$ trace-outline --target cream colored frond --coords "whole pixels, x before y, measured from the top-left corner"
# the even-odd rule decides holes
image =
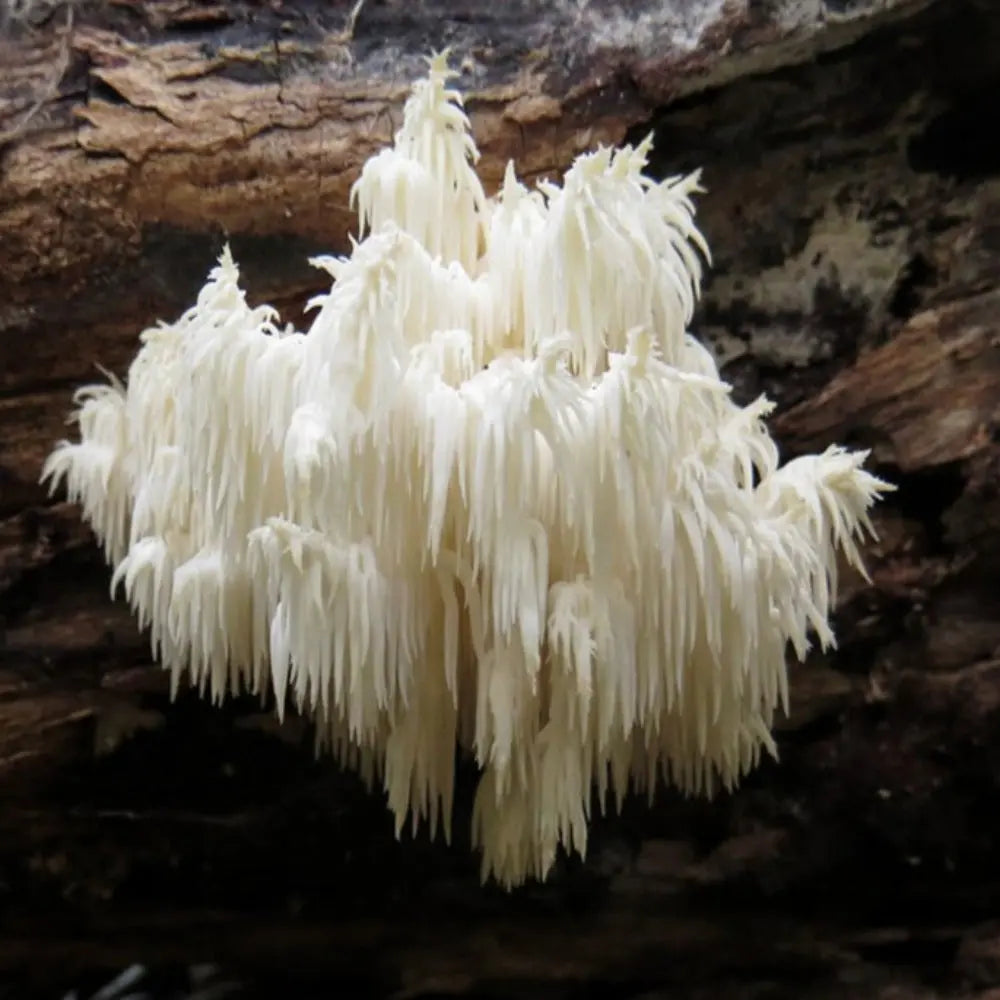
[[[497,196],[487,199],[474,167],[480,154],[445,54],[413,88],[392,147],[369,158],[352,190],[361,228],[347,255],[313,258],[332,283],[312,301],[308,333],[281,326],[271,307],[250,308],[228,246],[191,307],[175,322],[144,330],[126,379],[83,388],[75,397],[79,441],[57,445],[42,476],[80,504],[114,568],[111,588],[123,590],[175,690],[185,681],[215,702],[242,690],[273,699],[279,715],[295,710],[316,723],[316,747],[383,788],[398,834],[409,824],[451,836],[456,749],[482,769],[471,823],[484,874],[509,887],[549,874],[561,850],[585,853],[591,807],[619,807],[630,789],[651,796],[664,781],[698,796],[730,789],[774,746],[773,713],[788,706],[787,648],[803,658],[814,641],[831,645],[839,553],[859,568],[872,505],[891,487],[863,469],[864,455],[836,447],[780,465],[764,398],[739,406],[710,352],[688,333],[709,249],[694,221],[699,174],[654,181],[643,173],[652,141],[580,155],[562,179],[527,188],[509,163]]]

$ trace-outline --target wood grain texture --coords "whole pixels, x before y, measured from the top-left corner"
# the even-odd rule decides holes
[[[656,0],[604,3],[367,2],[348,32],[349,3],[123,2],[75,5],[70,34],[62,6],[0,39],[0,135],[19,129],[0,149],[0,978],[22,995],[54,996],[136,960],[164,966],[219,959],[267,996],[330,994],[329,983],[359,995],[508,997],[995,998],[1000,987],[1000,859],[1000,188],[1000,147],[988,125],[999,83],[1000,11],[991,2]],[[780,762],[767,764],[736,794],[705,804],[662,793],[653,807],[630,801],[623,817],[596,821],[587,863],[563,862],[550,883],[508,896],[480,885],[466,835],[471,775],[462,780],[454,847],[395,839],[381,797],[312,755],[304,726],[276,727],[266,707],[240,701],[217,711],[186,695],[174,705],[126,609],[108,597],[109,574],[74,508],[36,485],[43,457],[62,433],[73,387],[94,377],[97,362],[122,374],[142,328],[184,309],[228,237],[256,301],[271,300],[293,321],[318,285],[305,257],[344,246],[351,224],[345,195],[363,158],[388,140],[424,53],[452,44],[489,180],[514,156],[530,176],[561,170],[579,150],[655,130],[657,174],[705,168],[699,217],[716,257],[696,321],[742,400],[765,391],[779,403],[774,425],[787,456],[839,441],[872,449],[873,466],[901,486],[879,514],[880,541],[870,549],[871,585],[846,577],[836,622],[839,650],[792,668],[792,714],[779,725]],[[54,94],[22,126],[65,44],[71,54]]]

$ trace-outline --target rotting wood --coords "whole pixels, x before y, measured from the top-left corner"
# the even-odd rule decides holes
[[[1000,358],[1000,156],[981,131],[996,91],[1000,17],[990,3],[632,3],[630,20],[607,4],[368,3],[345,41],[350,5],[127,3],[76,6],[72,59],[56,100],[47,102],[0,155],[0,971],[46,991],[135,960],[166,964],[216,958],[275,991],[336,981],[381,995],[598,995],[872,997],[976,997],[1000,988],[994,954],[1000,873],[994,844],[1000,807]],[[214,709],[189,696],[174,704],[125,608],[107,597],[109,574],[72,508],[36,486],[42,457],[62,433],[73,387],[94,377],[96,362],[123,373],[142,327],[184,308],[228,235],[256,300],[270,299],[292,320],[318,285],[304,258],[344,246],[351,172],[390,135],[399,102],[429,45],[452,43],[490,178],[511,155],[535,175],[563,168],[577,150],[655,127],[659,173],[705,167],[700,216],[716,257],[695,328],[727,362],[725,372],[743,399],[765,389],[780,403],[775,423],[789,455],[839,440],[872,448],[878,467],[903,487],[880,514],[869,584],[845,577],[837,628],[841,648],[792,669],[792,715],[779,726],[781,762],[767,765],[736,795],[711,803],[630,803],[622,819],[596,821],[588,863],[564,865],[550,884],[508,897],[479,887],[458,818],[455,848],[394,838],[381,800],[309,753],[309,733],[293,725],[279,732],[257,703]],[[0,44],[0,132],[43,92],[59,20]]]

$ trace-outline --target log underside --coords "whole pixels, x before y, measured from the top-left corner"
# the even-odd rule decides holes
[[[122,1],[94,6],[38,6],[34,23],[7,24],[0,42],[0,798],[0,977],[16,996],[95,986],[134,960],[165,970],[216,960],[262,994],[468,997],[1000,998],[1000,286],[1000,148],[992,122],[1000,76],[1000,10],[992,3],[899,0],[546,4],[368,1],[350,24],[350,4],[282,0],[269,5]],[[187,694],[174,704],[124,606],[107,598],[108,572],[73,506],[47,499],[36,483],[42,458],[61,434],[72,391],[101,365],[124,373],[141,328],[186,308],[227,236],[255,299],[274,301],[292,321],[322,284],[305,257],[346,246],[346,192],[362,159],[389,139],[422,54],[451,43],[490,180],[513,155],[529,177],[564,168],[578,150],[656,130],[656,173],[705,168],[699,219],[716,256],[695,328],[726,361],[724,373],[743,400],[765,391],[780,404],[773,424],[787,456],[839,442],[873,449],[873,467],[901,487],[879,512],[880,541],[870,551],[871,586],[847,580],[837,615],[838,650],[792,668],[792,714],[779,728],[780,763],[767,762],[735,795],[691,803],[668,791],[594,823],[587,861],[564,860],[548,883],[507,895],[479,883],[467,833],[472,773],[463,780],[452,847],[406,836],[397,843],[382,798],[311,754],[309,733],[246,701],[214,709]]]

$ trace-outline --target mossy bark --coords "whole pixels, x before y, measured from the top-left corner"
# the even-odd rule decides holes
[[[1000,973],[1000,687],[1000,148],[992,122],[1000,79],[1000,10],[991,2],[666,2],[561,4],[367,1],[351,21],[352,4],[130,2],[40,7],[0,38],[0,563],[0,976],[48,997],[76,982],[94,983],[133,960],[161,966],[217,960],[270,995],[306,995],[316,983],[383,996],[998,997]],[[225,238],[231,241],[254,299],[274,301],[292,321],[320,284],[305,258],[347,244],[347,189],[363,159],[389,139],[423,54],[451,44],[491,183],[512,156],[531,177],[561,170],[579,150],[655,130],[659,174],[704,167],[700,220],[716,256],[695,329],[715,347],[740,398],[765,391],[779,403],[774,425],[787,456],[837,441],[873,449],[873,466],[901,487],[878,513],[881,541],[870,550],[871,585],[848,578],[837,614],[838,651],[792,668],[792,714],[779,728],[780,761],[766,764],[734,796],[688,803],[665,789],[652,807],[630,801],[623,817],[596,820],[587,862],[563,862],[549,883],[508,895],[480,886],[467,838],[468,786],[458,808],[454,846],[395,839],[381,797],[311,755],[308,733],[247,702],[214,709],[187,695],[174,704],[124,606],[107,597],[109,574],[73,506],[47,498],[37,483],[42,458],[62,433],[72,389],[102,365],[123,374],[142,328],[187,306]]]

